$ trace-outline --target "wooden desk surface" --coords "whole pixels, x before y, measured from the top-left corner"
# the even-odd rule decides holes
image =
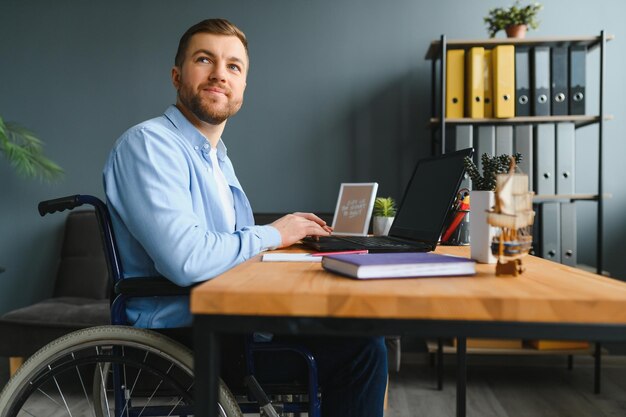
[[[527,271],[520,277],[495,277],[495,265],[477,264],[477,275],[469,277],[394,279],[362,281],[349,279],[324,271],[319,263],[294,263],[262,262],[259,255],[225,273],[196,287],[191,294],[191,310],[195,314],[283,316],[308,317],[475,320],[533,322],[626,324],[626,283],[530,256],[523,259]],[[436,252],[465,256],[469,256],[469,247],[441,247]]]

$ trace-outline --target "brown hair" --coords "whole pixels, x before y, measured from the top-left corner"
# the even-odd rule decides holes
[[[205,33],[229,36],[236,36],[242,43],[245,49],[247,56],[248,54],[248,46],[246,37],[244,33],[232,23],[225,19],[206,19],[190,27],[181,37],[175,59],[175,66],[182,67],[189,42],[193,35],[200,33]]]

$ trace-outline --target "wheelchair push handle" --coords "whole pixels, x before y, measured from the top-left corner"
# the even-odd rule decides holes
[[[83,203],[80,198],[80,195],[72,195],[68,196],[44,201],[41,201],[38,205],[38,210],[40,215],[44,216],[47,214],[51,214],[58,211],[71,210],[84,204]]]

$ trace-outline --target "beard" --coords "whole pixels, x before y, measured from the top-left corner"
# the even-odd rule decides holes
[[[186,107],[201,121],[214,125],[219,125],[238,112],[242,104],[242,100],[232,100],[230,91],[226,92],[227,103],[222,103],[210,98],[202,97],[200,93],[194,92],[192,88],[188,86],[182,85],[178,92],[178,96],[181,103]]]

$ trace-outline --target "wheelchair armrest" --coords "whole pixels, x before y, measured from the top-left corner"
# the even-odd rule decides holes
[[[117,282],[114,288],[115,294],[121,294],[127,297],[139,297],[162,296],[189,295],[193,286],[183,287],[177,285],[163,277],[156,276],[154,277],[136,277],[124,279]]]

